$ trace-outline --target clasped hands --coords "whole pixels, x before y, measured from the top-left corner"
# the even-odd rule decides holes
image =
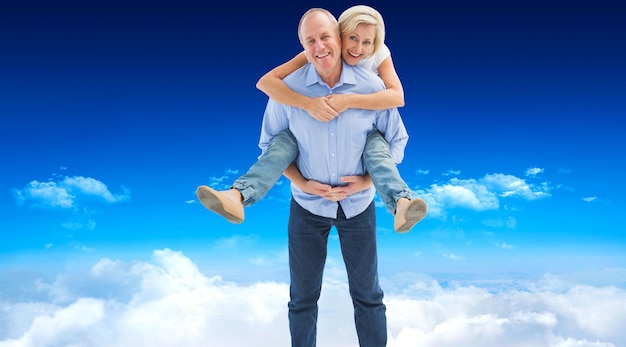
[[[347,185],[334,187],[327,184],[324,184],[313,180],[309,180],[306,182],[304,191],[310,194],[314,194],[335,202],[343,200],[350,195],[361,191],[371,186],[372,182],[369,175],[363,176],[344,176],[340,179]]]
[[[343,94],[332,94],[327,96],[318,97],[310,99],[306,110],[312,117],[321,122],[327,122],[332,120],[349,108],[349,95]]]

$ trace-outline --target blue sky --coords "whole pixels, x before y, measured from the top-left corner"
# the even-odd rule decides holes
[[[263,73],[301,51],[296,32],[299,17],[308,7],[323,6],[338,15],[353,3],[343,1],[295,4],[210,5],[193,2],[138,2],[107,2],[3,5],[0,15],[0,159],[0,336],[0,346],[71,345],[167,345],[184,340],[188,346],[227,341],[229,346],[246,345],[251,341],[287,341],[286,318],[287,287],[286,226],[289,196],[288,181],[283,177],[264,200],[246,210],[246,222],[234,226],[203,208],[195,199],[195,188],[203,183],[223,190],[261,154],[257,144],[266,97],[253,86]],[[415,3],[410,9],[396,1],[369,2],[385,17],[388,44],[405,90],[406,104],[400,111],[411,136],[399,171],[412,189],[430,204],[429,216],[406,235],[394,234],[392,217],[378,201],[380,272],[387,298],[391,346],[451,346],[463,341],[473,346],[510,345],[524,337],[535,346],[614,346],[626,345],[626,335],[613,322],[626,320],[626,224],[622,218],[626,203],[622,171],[626,150],[621,119],[626,111],[626,27],[623,10],[601,2],[463,2]],[[334,307],[320,316],[320,341],[343,347],[355,341],[337,237],[332,235],[322,306]],[[174,310],[181,329],[167,328],[168,319],[149,319]],[[103,328],[117,331],[116,340],[97,338]],[[249,335],[222,327],[246,325]],[[250,319],[221,312],[244,310]],[[45,330],[51,323],[59,328],[56,333]],[[154,329],[164,334],[152,341]]]

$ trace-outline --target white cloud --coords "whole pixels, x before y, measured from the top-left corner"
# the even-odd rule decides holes
[[[464,257],[451,253],[447,253],[443,255],[444,257],[449,259],[452,260],[461,261],[459,260],[464,260]]]
[[[441,184],[433,184],[428,190],[415,192],[415,196],[419,196],[423,198],[427,201],[429,209],[428,214],[431,216],[443,216],[446,210],[452,208],[464,208],[478,211],[499,209],[499,202],[497,196],[492,192],[488,191],[486,187],[480,184],[475,180],[471,179],[463,180],[456,178],[452,178],[449,183]]]
[[[516,198],[527,200],[534,200],[551,196],[552,188],[548,182],[530,183],[524,179],[511,175],[499,173],[495,174],[488,174],[479,179],[462,179],[454,176],[446,182],[432,184],[428,189],[415,191],[414,195],[424,198],[427,202],[429,207],[428,217],[445,217],[450,209],[460,208],[476,211],[498,210],[500,206],[500,200]],[[461,173],[450,171],[443,176],[448,176]],[[543,169],[536,169],[529,172],[541,172]]]
[[[90,230],[94,230],[96,227],[96,223],[94,220],[90,219],[89,220],[83,221],[77,222],[79,221],[68,221],[62,224],[62,225],[65,229],[72,230],[79,230],[83,229]]]
[[[16,199],[19,204],[26,204],[33,207],[44,208],[76,209],[83,206],[93,204],[111,204],[126,201],[130,199],[129,191],[123,186],[121,194],[112,194],[104,183],[94,178],[80,176],[66,177],[61,179],[44,182],[40,182],[36,180],[31,181],[23,188],[14,190]]]
[[[74,247],[76,249],[85,252],[93,252],[94,250],[95,249],[82,244],[75,244]]]
[[[508,250],[511,250],[516,248],[515,246],[504,242],[498,242],[494,244],[500,248]]]
[[[501,218],[497,219],[489,219],[482,221],[482,224],[488,227],[493,228],[500,228],[505,227],[511,229],[515,229],[517,224],[517,220],[515,218],[508,216],[510,217],[504,218],[506,219]]]
[[[101,259],[85,274],[62,274],[54,281],[40,287],[37,297],[24,298],[22,294],[0,299],[0,341],[0,347],[88,346],[92,347],[141,346],[277,346],[290,345],[287,318],[288,284],[268,281],[244,285],[226,281],[219,276],[207,276],[187,257],[180,252],[165,249],[154,251],[152,262],[136,261],[129,263],[118,260]],[[571,285],[554,276],[535,283],[527,283],[525,287],[494,292],[474,286],[442,285],[426,275],[403,274],[397,277],[382,279],[388,318],[389,347],[523,347],[616,347],[626,345],[626,334],[621,326],[626,319],[626,290],[613,286]],[[327,272],[321,297],[318,330],[318,344],[329,347],[340,347],[357,345],[347,285],[338,262],[330,261],[338,267]],[[41,300],[47,296],[51,298],[49,302]]]
[[[599,199],[595,196],[590,196],[592,197],[584,197],[582,200],[586,202],[589,202],[590,203],[598,200]]]
[[[239,174],[239,170],[231,169],[229,168],[225,170],[224,175],[220,176],[214,176],[210,177],[208,185],[217,190],[226,190],[231,188],[232,184]]]
[[[56,211],[69,211],[72,215],[70,219],[60,224],[67,230],[94,230],[96,226],[96,221],[90,217],[97,213],[101,213],[102,207],[130,200],[130,193],[127,188],[121,187],[122,192],[117,194],[112,193],[104,183],[94,178],[80,176],[64,177],[57,176],[55,180],[44,182],[33,180],[21,189],[14,189],[14,195],[18,205],[23,205],[34,208]]]
[[[69,208],[75,207],[74,204],[75,196],[70,194],[68,190],[63,187],[59,187],[56,182],[40,182],[36,180],[32,180],[28,185],[21,189],[15,191],[15,195],[18,202],[21,204],[30,202],[35,207]]]
[[[539,174],[540,173],[544,172],[544,169],[542,168],[533,167],[526,170],[526,176],[535,176]]]
[[[549,186],[542,184],[538,186],[527,183],[526,180],[511,175],[499,174],[487,174],[479,181],[491,191],[499,194],[503,197],[521,197],[529,200],[533,200],[544,197],[550,196],[549,190],[550,190]]]
[[[237,175],[239,174],[239,170],[237,169],[230,169],[230,168],[226,170],[226,173],[232,175]]]
[[[115,195],[110,192],[106,185],[102,182],[93,178],[78,176],[71,177],[65,177],[63,181],[59,182],[59,184],[69,191],[72,192],[78,196],[90,196],[99,198],[108,203],[117,203],[129,199],[128,191],[124,189],[124,193]]]
[[[459,170],[455,170],[449,169],[448,171],[443,173],[442,175],[445,176],[456,176],[460,175],[461,171]]]
[[[101,300],[86,298],[82,298],[66,307],[61,307],[50,314],[39,315],[34,318],[29,328],[21,338],[12,340],[0,341],[0,346],[13,346],[17,347],[28,346],[56,346],[60,345],[67,346],[94,345],[98,343],[95,339],[98,333],[91,335],[87,333],[93,326],[104,318],[104,302]]]

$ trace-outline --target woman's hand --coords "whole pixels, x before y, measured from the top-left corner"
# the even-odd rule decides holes
[[[321,122],[327,122],[337,117],[339,112],[335,111],[327,101],[327,97],[317,97],[309,99],[307,106],[305,109],[312,117]]]
[[[332,94],[325,97],[327,103],[332,109],[338,113],[341,113],[347,110],[350,106],[350,95],[346,94]]]

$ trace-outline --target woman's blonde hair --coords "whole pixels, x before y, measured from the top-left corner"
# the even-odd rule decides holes
[[[359,24],[375,25],[376,35],[373,43],[373,47],[369,55],[374,55],[380,48],[383,45],[385,37],[385,28],[382,16],[379,12],[370,6],[362,5],[356,5],[345,10],[340,16],[338,20],[342,37],[346,36],[354,31]]]

